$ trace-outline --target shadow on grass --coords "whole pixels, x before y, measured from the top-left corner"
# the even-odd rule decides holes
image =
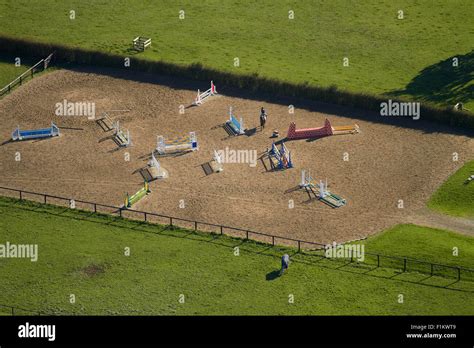
[[[276,279],[279,278],[280,274],[280,270],[275,270],[273,271],[272,271],[267,274],[266,275],[266,279],[267,281],[271,281]]]
[[[393,97],[408,96],[416,100],[438,103],[448,103],[454,106],[458,102],[466,103],[470,101],[474,98],[474,83],[472,83],[474,79],[474,50],[466,54],[456,55],[427,67],[420,71],[418,75],[402,90],[394,90],[385,94]],[[458,66],[453,66],[454,59],[458,59]]]

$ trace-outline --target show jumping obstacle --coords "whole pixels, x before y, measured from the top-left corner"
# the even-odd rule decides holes
[[[198,88],[197,96],[194,101],[193,105],[199,106],[200,105],[210,97],[215,95],[218,94],[216,88],[216,87],[213,83],[213,81],[211,81],[211,84],[210,89],[209,89],[202,93],[201,94],[199,89]]]
[[[120,129],[119,121],[117,120],[113,125],[114,133],[115,131],[114,136],[119,146],[123,147],[127,147],[131,145],[131,139],[129,130],[125,131]]]
[[[319,199],[330,206],[334,208],[337,208],[346,205],[346,200],[339,196],[335,194],[328,191],[327,188],[327,180],[324,184],[322,180],[320,180],[318,185],[319,189]]]
[[[307,175],[305,170],[301,170],[301,180],[299,186],[300,188],[304,188],[308,193],[312,194],[321,201],[327,204],[333,208],[337,208],[346,205],[346,200],[339,196],[335,194],[330,192],[327,188],[327,179],[325,183],[321,180],[316,185],[313,180],[308,171]],[[316,192],[315,189],[318,189],[319,192]]]
[[[151,158],[151,159],[148,164],[149,168],[148,169],[152,178],[155,179],[160,179],[167,178],[168,176],[168,172],[163,168],[159,162],[155,157],[153,152],[152,151]]]
[[[149,189],[149,185],[147,181],[144,181],[144,186],[132,196],[129,196],[128,193],[126,195],[124,207],[127,208],[133,207],[131,206],[136,203],[150,193],[152,191]]]
[[[240,118],[240,121],[234,116],[232,111],[232,107],[230,107],[229,110],[229,118],[227,122],[226,120],[226,124],[231,133],[235,135],[240,135],[245,134],[245,129],[243,124],[243,120],[244,119]]]
[[[190,132],[188,136],[177,138],[171,140],[167,140],[162,136],[157,136],[157,145],[156,149],[159,155],[171,154],[174,153],[183,152],[194,151],[198,150],[198,145],[197,138],[195,132]]]
[[[326,119],[324,127],[314,128],[296,129],[296,125],[294,122],[290,123],[289,129],[288,131],[287,138],[292,140],[297,139],[303,139],[320,137],[329,136],[333,134],[331,125],[328,119]]]
[[[102,116],[102,118],[97,120],[98,123],[104,130],[105,131],[115,130],[115,123],[109,116],[107,112],[104,112]]]
[[[12,133],[12,141],[20,140],[24,140],[42,138],[48,137],[59,136],[60,134],[59,128],[52,122],[50,128],[37,129],[31,130],[20,130],[19,125]]]
[[[211,167],[213,171],[218,173],[223,171],[223,164],[222,155],[220,154],[215,150],[214,151],[213,161],[211,163]]]
[[[138,36],[140,37],[136,37],[132,42],[133,48],[138,51],[143,52],[146,48],[151,46],[151,38],[144,37]]]
[[[288,150],[282,141],[280,149],[273,143],[271,149],[266,151],[269,158],[272,169],[277,169],[281,170],[286,169],[293,168],[293,164],[291,158],[291,154]]]
[[[464,183],[467,184],[471,182],[474,182],[474,175],[470,175],[465,181]]]
[[[108,110],[102,113],[102,117],[96,120],[96,122],[100,125],[103,130],[107,132],[112,130],[116,130],[117,126],[118,126],[117,121],[114,121],[109,115],[109,113],[113,112],[117,112],[122,113],[129,112],[131,111],[126,109],[122,109],[120,110]]]
[[[318,197],[318,193],[314,191],[316,187],[310,174],[308,170],[307,174],[306,171],[302,169],[301,174],[301,180],[299,186],[300,188],[305,189],[307,193],[311,195],[312,193],[316,198]]]
[[[290,123],[288,131],[287,138],[292,140],[299,139],[318,138],[326,136],[348,134],[355,134],[360,132],[359,126],[356,124],[352,126],[347,126],[333,127],[327,118],[323,127],[315,128],[296,129],[296,125],[294,122]]]
[[[313,180],[309,172],[309,170],[307,174],[306,171],[307,170],[302,170],[301,173],[301,180],[299,185],[301,189],[302,188],[314,187]]]
[[[359,126],[356,124],[355,124],[351,126],[342,126],[332,127],[333,133],[333,135],[352,134],[355,134],[360,132]]]

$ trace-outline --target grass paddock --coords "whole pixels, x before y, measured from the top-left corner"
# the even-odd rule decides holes
[[[413,272],[402,273],[397,269],[350,264],[303,254],[296,254],[294,250],[203,233],[197,233],[62,208],[1,198],[0,203],[0,241],[20,244],[38,243],[39,257],[37,263],[24,259],[3,259],[1,263],[0,304],[8,305],[55,314],[156,315],[210,315],[221,314],[248,315],[252,314],[275,315],[296,315],[315,314],[339,315],[474,314],[473,283],[441,277],[431,277]],[[278,278],[281,254],[289,252],[293,261],[287,273]],[[399,294],[404,294],[405,302],[401,305],[397,300]],[[77,301],[73,305],[69,301],[72,293]],[[130,256],[125,256],[126,247],[130,249]],[[184,303],[179,303],[180,295],[184,295]],[[290,296],[296,300],[289,304]],[[234,254],[239,247],[239,257]]]

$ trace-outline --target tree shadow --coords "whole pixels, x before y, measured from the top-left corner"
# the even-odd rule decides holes
[[[404,96],[409,96],[416,100],[424,101],[442,104],[443,103],[454,105],[459,102],[466,103],[474,100],[474,50],[464,55],[455,55],[425,68],[414,78],[408,84],[404,89],[391,91],[384,95],[397,97]],[[454,59],[458,59],[458,66],[453,66]]]

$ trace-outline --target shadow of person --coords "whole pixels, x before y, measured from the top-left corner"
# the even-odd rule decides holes
[[[245,135],[248,137],[253,136],[257,133],[257,129],[255,126],[254,128],[248,129],[245,130]]]
[[[271,281],[274,280],[280,276],[280,270],[276,270],[272,271],[267,274],[266,275],[266,279],[267,281]]]

